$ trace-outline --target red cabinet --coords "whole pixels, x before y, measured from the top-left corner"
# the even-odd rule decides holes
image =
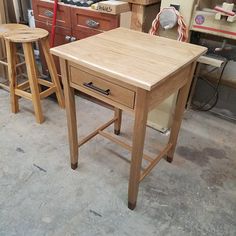
[[[55,42],[54,45],[57,46],[73,41],[85,38],[114,28],[119,27],[120,21],[120,16],[103,13],[98,12],[89,8],[85,8],[73,6],[61,3],[59,3],[57,14]],[[45,29],[51,33],[53,14],[53,8],[54,4],[53,2],[37,0],[32,0],[32,4],[37,27]],[[55,62],[59,73],[59,62],[57,58],[55,58]],[[45,65],[44,60],[42,57],[44,71],[45,69]]]

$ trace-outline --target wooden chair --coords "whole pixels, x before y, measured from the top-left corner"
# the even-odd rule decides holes
[[[30,29],[15,30],[4,34],[8,64],[8,70],[10,85],[11,105],[13,114],[19,112],[19,107],[18,98],[21,97],[31,100],[33,103],[37,123],[41,123],[44,121],[44,117],[42,111],[40,100],[47,97],[53,93],[55,93],[60,107],[64,108],[64,98],[60,82],[57,73],[53,58],[49,51],[50,47],[48,37],[48,31],[42,29],[36,28],[33,29],[29,28]],[[51,78],[51,82],[38,78],[38,72],[37,74],[36,64],[34,56],[33,45],[37,41],[41,46],[43,53],[45,57],[48,68]],[[20,84],[16,84],[16,50],[15,43],[22,43],[27,72],[28,80]],[[48,88],[41,92],[41,85],[42,85]]]
[[[2,74],[1,74],[4,78],[1,79],[4,80],[0,82],[0,88],[2,88],[8,91],[9,91],[9,85],[8,87],[9,82],[7,78],[8,77],[7,72],[8,62],[7,62],[5,45],[3,35],[8,32],[15,30],[29,29],[29,27],[25,25],[19,24],[0,24],[0,43],[1,53],[0,51],[1,56],[0,61],[0,65],[2,65],[1,69]],[[21,69],[21,65],[22,67],[25,63],[24,61],[20,62],[19,57],[17,57],[17,62],[16,66],[21,74],[23,72]],[[20,56],[19,52],[17,55]]]

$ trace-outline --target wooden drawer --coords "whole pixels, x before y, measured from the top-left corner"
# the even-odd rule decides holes
[[[77,26],[77,30],[73,30],[72,33],[73,37],[74,37],[78,40],[82,39],[98,34],[104,32],[99,30],[93,29],[92,29],[85,27],[81,26]]]
[[[119,27],[119,15],[111,15],[94,11],[90,10],[86,10],[77,8],[71,8],[72,14],[71,13],[72,18],[72,26],[73,30],[80,30],[80,27],[86,27],[89,29],[97,30],[101,31],[105,31]]]
[[[82,88],[81,91],[86,93],[86,90],[90,96],[91,95],[95,94],[98,96],[94,96],[97,98],[101,100],[106,102],[107,99],[111,100],[118,103],[130,108],[133,109],[135,100],[135,91],[133,91],[127,88],[120,85],[114,83],[98,76],[89,73],[77,68],[71,64],[69,68],[70,74],[70,81],[74,84]]]
[[[49,2],[39,1],[33,0],[32,3],[33,6],[35,19],[41,21],[45,22],[48,24],[52,23],[53,15],[53,8],[54,4]],[[70,8],[69,6],[59,5],[58,6],[57,17],[57,21],[56,22],[57,26],[66,27],[64,28],[68,27],[71,28],[71,23]]]

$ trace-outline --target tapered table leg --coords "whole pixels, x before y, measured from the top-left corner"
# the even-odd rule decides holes
[[[128,194],[128,208],[132,210],[136,207],[139,185],[141,167],[143,154],[144,144],[146,129],[147,117],[148,113],[147,108],[147,104],[146,91],[141,89],[138,89],[136,99],[135,118],[133,132],[133,136],[132,155],[130,171],[129,187]]]
[[[72,169],[76,169],[78,165],[78,143],[77,126],[76,115],[75,104],[75,100],[74,89],[70,87],[69,82],[68,72],[66,60],[60,59],[60,63],[62,78],[64,88],[65,102],[66,111],[67,117],[68,132],[69,140],[70,151],[71,163],[71,167]]]
[[[122,118],[122,110],[118,108],[114,108],[114,116],[118,118],[115,122],[114,125],[114,133],[117,135],[121,134],[120,133]]]
[[[193,77],[196,65],[196,62],[193,63],[189,65],[189,71],[188,75],[185,75],[189,78],[187,83],[179,90],[179,92],[177,100],[176,105],[173,122],[171,129],[170,137],[169,140],[169,144],[172,144],[172,148],[170,150],[167,155],[167,160],[168,162],[172,162],[177,142],[179,132],[182,121],[182,119],[186,104],[189,92]]]

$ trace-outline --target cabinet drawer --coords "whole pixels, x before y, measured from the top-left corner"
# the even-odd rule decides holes
[[[86,28],[88,27],[77,26],[77,30],[73,30],[72,33],[73,36],[78,40],[82,39],[98,34],[104,32],[99,30],[94,29]]]
[[[78,28],[82,26],[82,27],[86,27],[92,29],[100,30],[101,31],[105,31],[119,27],[119,15],[111,15],[103,13],[87,10],[76,8],[72,8],[72,24],[73,24],[72,28],[75,30],[79,30]]]
[[[69,68],[70,74],[70,81],[75,84],[82,88],[83,88],[83,92],[86,91],[91,92],[87,94],[97,94],[97,98],[102,100],[104,101],[108,99],[121,104],[130,108],[133,109],[134,105],[135,97],[135,92],[112,82],[99,77],[89,73],[77,68],[72,65],[71,64]]]
[[[41,21],[45,22],[48,24],[52,23],[53,17],[53,10],[54,4],[49,2],[39,1],[32,1],[34,12],[35,19]],[[60,5],[59,3],[57,13],[57,18],[56,22],[57,26],[66,27],[67,27],[71,28],[71,24],[70,7],[68,6]]]

